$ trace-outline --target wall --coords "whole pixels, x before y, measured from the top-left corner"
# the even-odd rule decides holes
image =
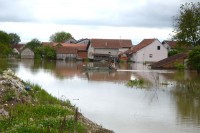
[[[94,53],[97,54],[109,54],[113,56],[114,57],[118,57],[118,49],[107,49],[105,48],[97,49],[98,48],[94,49]]]
[[[76,58],[76,54],[56,54],[56,59],[60,59],[65,60],[67,58],[73,59]]]
[[[93,57],[94,52],[94,48],[92,46],[91,48],[91,44],[88,49],[88,58],[90,59],[94,59],[94,55]]]

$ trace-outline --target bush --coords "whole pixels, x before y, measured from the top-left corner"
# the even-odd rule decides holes
[[[179,51],[174,49],[174,50],[169,51],[168,53],[168,57],[175,55],[179,53]]]
[[[177,70],[184,70],[185,68],[184,64],[178,63],[176,63],[175,66]]]
[[[193,69],[197,70],[198,74],[200,74],[200,47],[197,47],[195,48],[189,53],[188,62],[189,67]]]

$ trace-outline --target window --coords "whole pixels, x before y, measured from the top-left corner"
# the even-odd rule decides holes
[[[153,56],[153,54],[149,54],[149,58],[152,58]]]
[[[160,50],[160,46],[157,46],[157,50]]]

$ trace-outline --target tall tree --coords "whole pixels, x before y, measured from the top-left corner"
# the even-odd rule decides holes
[[[29,42],[27,43],[26,47],[30,48],[31,50],[35,51],[36,49],[37,48],[41,46],[41,42],[37,39],[35,38],[33,39]]]
[[[10,44],[17,44],[21,41],[20,36],[15,33],[9,33],[10,40]]]
[[[71,34],[63,31],[59,32],[57,32],[50,36],[50,41],[55,42],[64,42],[71,38],[73,38]]]
[[[176,40],[180,43],[179,44],[185,45],[189,45],[194,46],[199,45],[198,41],[200,40],[200,2],[196,3],[192,3],[192,2],[190,3],[186,3],[180,6],[180,10],[178,16],[174,17],[174,34],[175,32],[174,39]]]

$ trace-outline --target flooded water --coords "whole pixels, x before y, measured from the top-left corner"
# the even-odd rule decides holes
[[[178,72],[170,70],[149,70],[148,67],[142,64],[121,64],[117,65],[118,71],[114,72],[88,72],[82,71],[83,66],[87,64],[81,62],[73,63],[75,62],[55,61],[44,61],[22,60],[0,60],[0,69],[10,68],[15,71],[16,75],[26,81],[39,84],[47,91],[54,96],[64,100],[69,99],[72,103],[78,107],[80,112],[93,121],[101,125],[118,133],[200,133],[200,100],[196,97],[175,93],[177,81],[180,81],[186,79],[191,79],[200,80],[195,72],[183,71],[185,72]],[[127,86],[127,82],[134,79],[143,79],[148,86],[143,86],[131,87]],[[107,64],[96,63],[91,65],[98,66]]]

